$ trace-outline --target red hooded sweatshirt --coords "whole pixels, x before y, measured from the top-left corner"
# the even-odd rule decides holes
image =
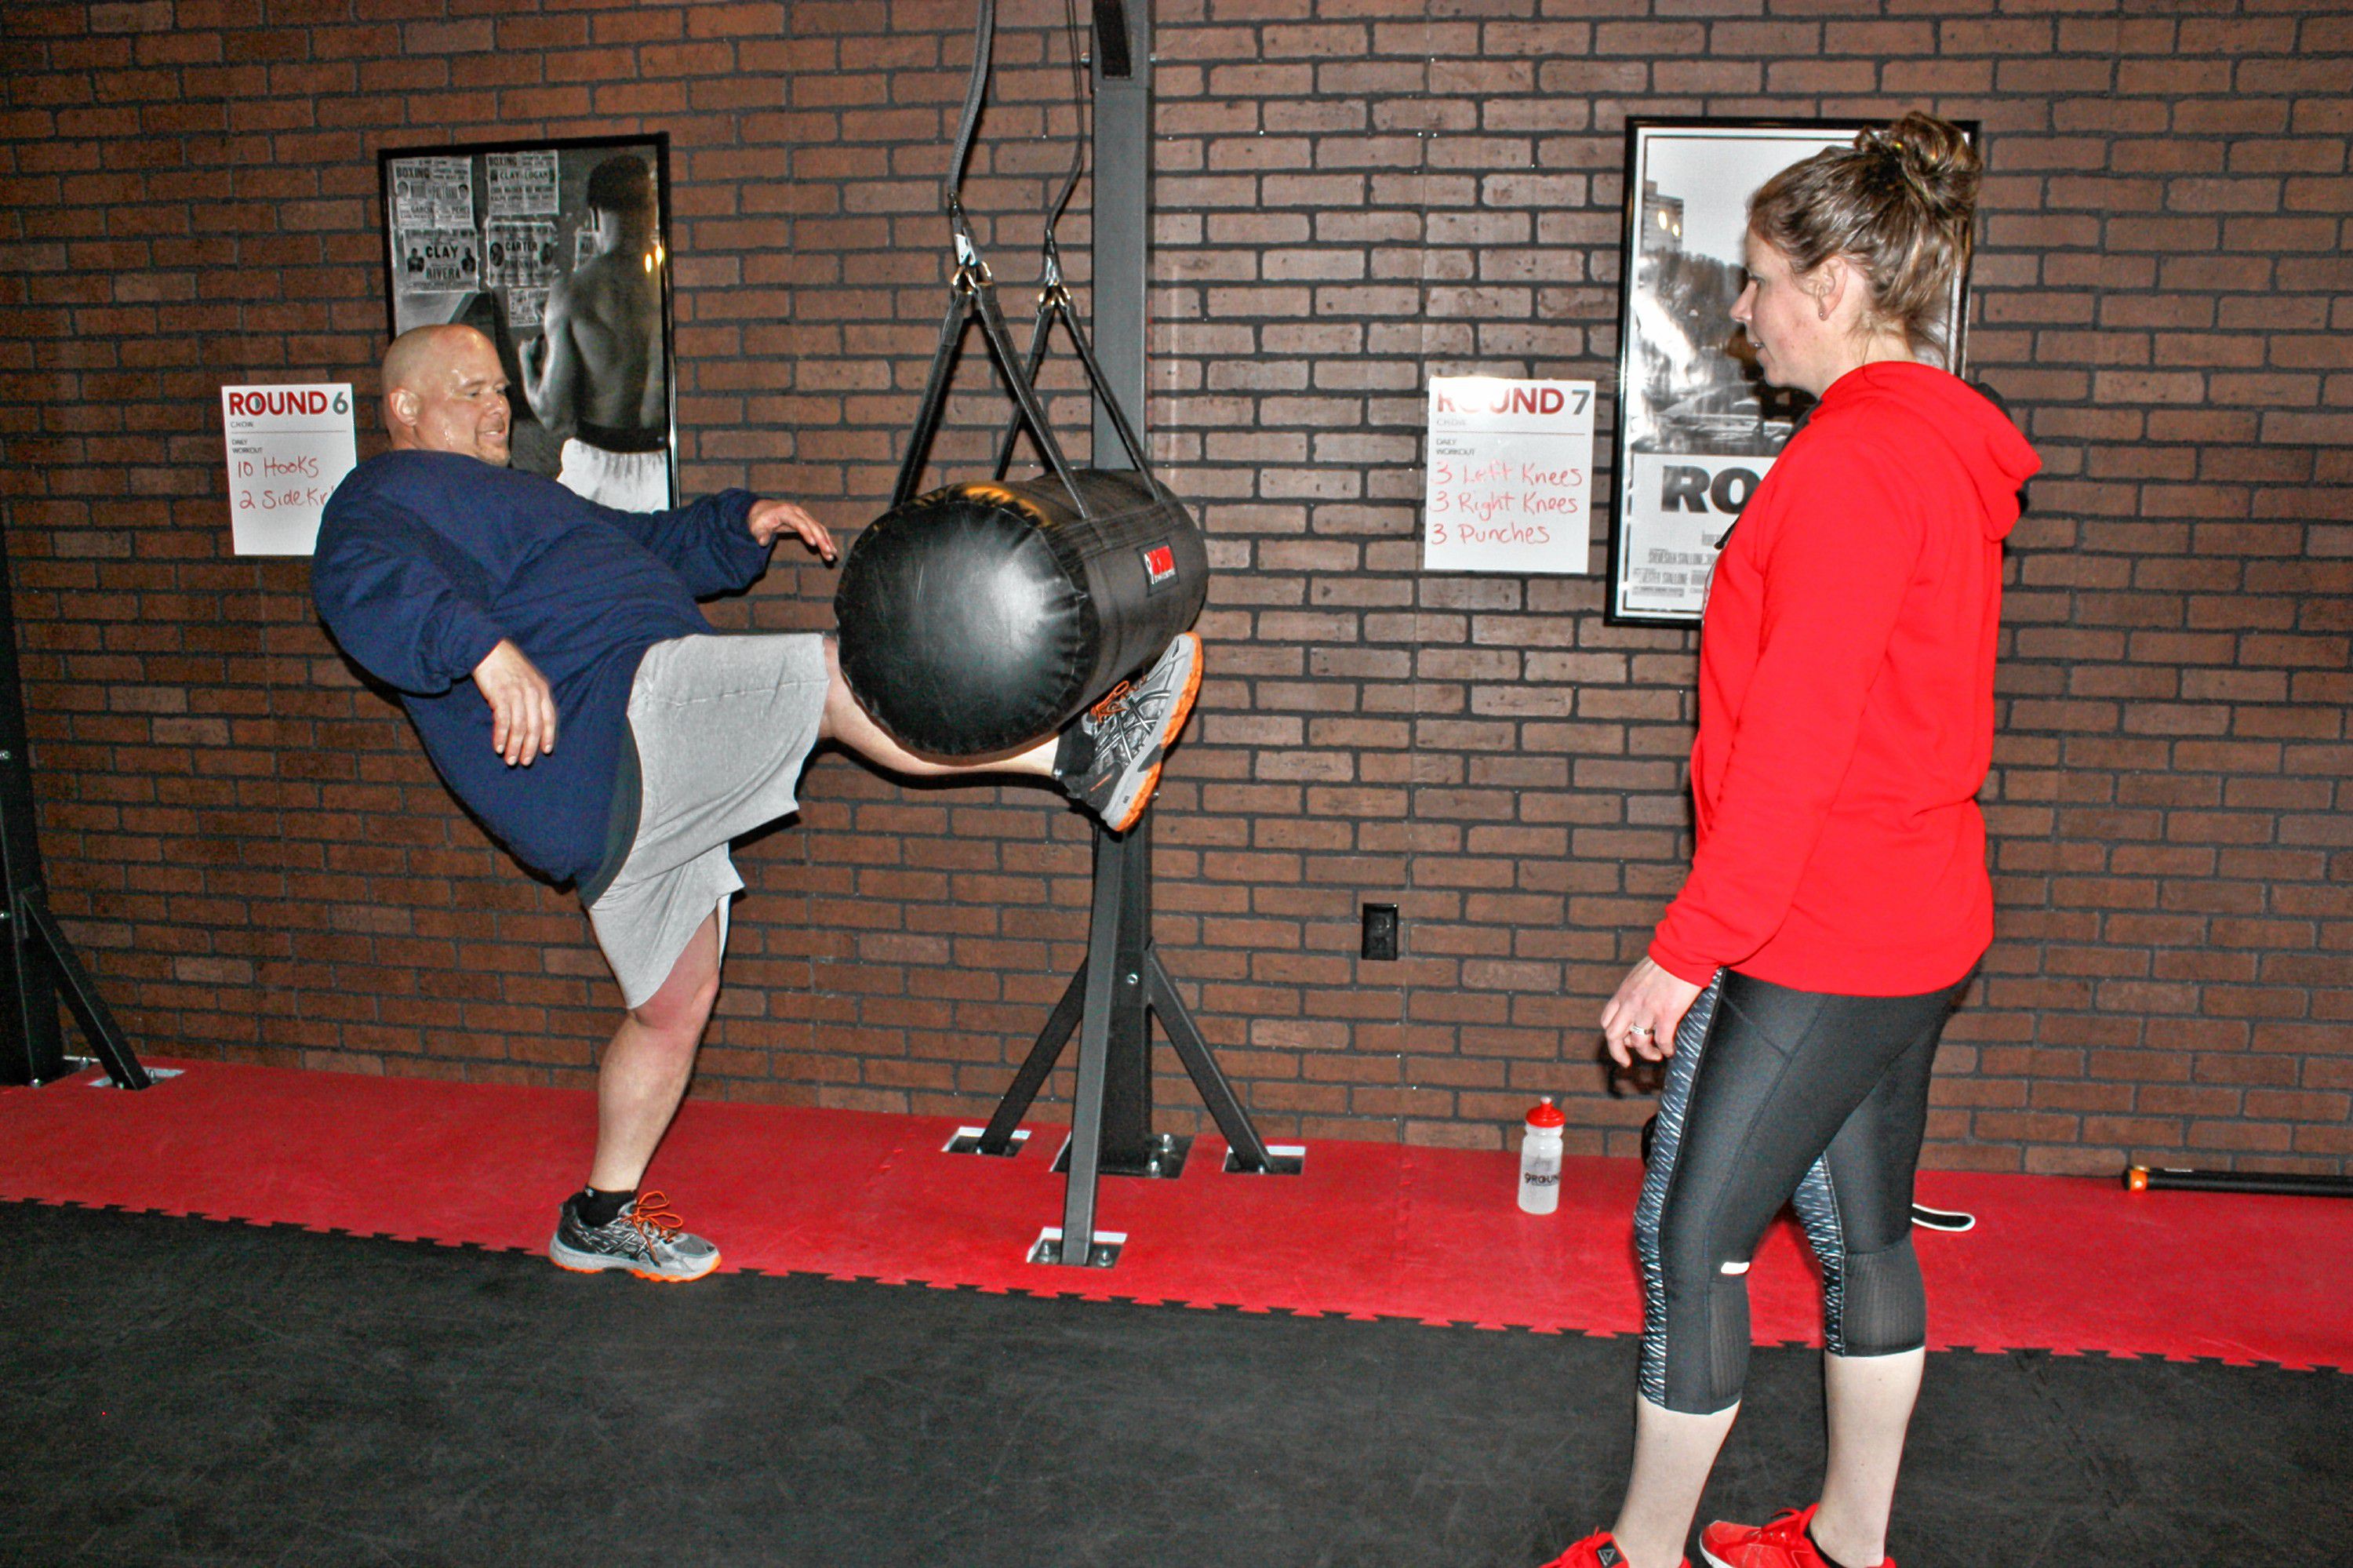
[[[2019,488],[2041,465],[2019,430],[1989,400],[1947,373],[1910,362],[1857,368],[1834,382],[1751,498],[1715,567],[1704,620],[1699,681],[1700,723],[1691,761],[1697,842],[1690,875],[1653,935],[1650,957],[1680,978],[1704,985],[1720,966],[1793,989],[1852,995],[1914,995],[1943,988],[1966,975],[1992,940],[1992,905],[1982,816],[1974,799],[1990,765],[2001,544],[2020,514]]]

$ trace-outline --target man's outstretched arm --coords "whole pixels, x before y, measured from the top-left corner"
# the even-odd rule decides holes
[[[799,504],[785,501],[765,500],[754,502],[746,516],[746,527],[754,542],[765,547],[772,545],[778,532],[790,531],[829,565],[836,559],[838,554],[829,532]]]
[[[671,511],[628,513],[601,508],[603,515],[677,571],[692,595],[699,599],[747,588],[765,572],[771,544],[780,533],[789,532],[829,563],[838,554],[829,532],[802,507],[790,502],[759,500],[739,489],[729,489]]]

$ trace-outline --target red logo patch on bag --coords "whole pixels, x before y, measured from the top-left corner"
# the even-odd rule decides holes
[[[1141,551],[1142,557],[1147,577],[1147,591],[1155,591],[1176,578],[1176,570],[1172,546],[1164,544]]]

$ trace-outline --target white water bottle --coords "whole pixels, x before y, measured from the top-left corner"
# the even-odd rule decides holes
[[[1533,1214],[1549,1214],[1557,1209],[1563,1153],[1564,1115],[1546,1096],[1527,1114],[1520,1160],[1518,1203],[1522,1211]]]

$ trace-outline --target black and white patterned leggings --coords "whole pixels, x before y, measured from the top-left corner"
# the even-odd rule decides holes
[[[1794,1204],[1824,1273],[1826,1346],[1834,1354],[1869,1357],[1922,1348],[1926,1341],[1926,1303],[1910,1235],[1910,1208],[1936,1043],[1967,982],[1906,998],[1854,997],[1799,991],[1724,969],[1695,1001],[1679,1027],[1635,1224],[1646,1296],[1640,1384],[1645,1397],[1673,1412],[1718,1413],[1739,1401],[1750,1348],[1746,1271],[1755,1247],[1784,1202]]]

